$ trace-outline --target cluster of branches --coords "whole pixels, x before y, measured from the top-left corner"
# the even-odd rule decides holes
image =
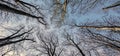
[[[29,35],[32,29],[29,30],[22,33],[19,33],[25,28],[23,27],[21,28],[14,33],[13,33],[9,36],[1,38],[0,39],[0,47],[2,47],[8,45],[17,43],[23,41],[28,40],[34,42],[36,42],[32,39],[26,38],[30,36]]]
[[[96,43],[101,44],[95,48],[103,46],[105,46],[109,48],[111,48],[120,52],[120,41],[116,38],[119,38],[120,31],[119,33],[120,29],[119,22],[119,17],[111,17],[113,18],[105,19],[104,20],[103,24],[105,25],[100,24],[97,22],[93,23],[90,25],[88,25],[88,23],[84,25],[85,24],[81,25],[75,25],[75,26],[80,28],[84,31],[82,32],[87,34],[85,36],[91,37],[89,38],[92,39],[93,42]],[[95,25],[95,24],[99,24],[100,25]]]
[[[20,27],[20,29],[17,30],[14,29],[14,32],[8,36],[5,37],[4,36],[2,38],[0,38],[0,48],[3,48],[3,51],[1,52],[1,56],[5,56],[8,55],[8,53],[10,53],[10,52],[14,52],[15,50],[14,50],[15,48],[18,49],[18,47],[15,47],[15,45],[16,45],[23,42],[23,41],[30,41],[34,43],[35,41],[33,38],[29,38],[30,36],[33,33],[32,30],[33,30],[33,28],[30,29],[29,30],[26,30],[24,29],[24,27]],[[7,50],[4,49],[5,47]],[[13,30],[12,28],[11,30]],[[9,29],[8,29],[9,30]],[[25,31],[24,30],[25,30]],[[9,47],[8,47],[9,46]],[[21,46],[22,47],[22,46]],[[17,52],[16,53],[17,53]],[[18,54],[19,55],[19,54]]]
[[[66,33],[66,38],[65,36],[66,41],[67,41],[65,45],[68,46],[69,45],[74,47],[78,50],[80,55],[85,56],[86,56],[83,50],[79,45],[80,45],[81,41],[77,42],[78,41],[74,40],[76,37],[75,38],[70,35],[71,34]],[[75,56],[74,54],[73,56]]]
[[[64,54],[68,51],[66,50],[72,50],[68,47],[71,46],[75,47],[73,48],[71,49],[75,49],[74,48],[78,50],[75,51],[75,53],[70,51],[67,52],[71,52],[70,55],[75,56],[82,56],[80,55],[85,56],[86,56],[86,55],[80,45],[81,41],[77,42],[75,42],[77,41],[72,38],[75,38],[70,35],[71,34],[66,33],[65,35],[65,39],[64,37],[65,41],[61,42],[60,38],[57,38],[59,37],[53,34],[55,33],[51,33],[51,32],[45,35],[44,36],[45,32],[44,34],[39,32],[38,31],[37,36],[39,40],[39,42],[40,44],[35,45],[33,49],[34,49],[39,52],[40,52],[37,56],[41,55],[54,56],[65,56],[69,54]],[[68,48],[65,48],[66,47]]]
[[[37,51],[41,52],[37,55],[39,56],[40,55],[55,56],[62,56],[62,54],[64,50],[61,46],[60,48],[60,45],[58,37],[57,38],[54,34],[50,34],[48,38],[48,36],[44,36],[44,34],[42,34],[38,33],[37,36],[40,42],[41,43],[36,46],[35,47],[36,51]],[[38,47],[37,48],[37,46],[38,46]]]
[[[10,1],[0,0],[1,3],[0,3],[0,10],[2,10],[2,11],[7,11],[7,12],[15,13],[15,14],[20,14],[20,15],[23,15],[37,19],[38,22],[42,23],[44,26],[46,24],[43,17],[42,16],[32,15],[31,13],[29,13],[30,11],[32,11],[34,8],[41,15],[44,15],[40,12],[39,8],[37,8],[37,6],[35,6],[29,3],[20,0],[13,0],[14,3],[11,3]],[[25,11],[23,11],[24,9],[27,8],[27,10],[29,10],[29,12],[25,12]],[[20,8],[23,8],[21,11]],[[18,5],[17,3],[19,3]],[[16,3],[17,5],[15,5]],[[22,6],[20,6],[21,4]],[[19,8],[19,7],[21,7]],[[32,8],[31,8],[32,7]]]

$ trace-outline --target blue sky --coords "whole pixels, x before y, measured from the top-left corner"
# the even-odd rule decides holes
[[[118,0],[114,1],[116,0],[111,0],[107,1],[103,4],[101,4],[97,6],[94,8],[90,9],[87,13],[83,14],[77,13],[77,10],[76,13],[72,14],[71,13],[71,9],[68,9],[69,14],[68,12],[69,15],[68,18],[75,20],[78,25],[79,23],[88,21],[89,18],[89,21],[94,21],[99,20],[99,21],[103,20],[103,17],[112,16],[119,16],[119,13],[116,12],[117,8],[115,8],[107,10],[102,10],[102,8],[109,6]]]

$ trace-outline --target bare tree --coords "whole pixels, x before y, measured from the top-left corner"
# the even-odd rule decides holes
[[[79,45],[80,45],[81,42],[79,41],[78,43],[75,39],[74,41],[75,38],[73,38],[67,33],[66,32],[66,36],[65,39],[69,42],[65,44],[67,45],[71,45],[75,47],[79,52],[82,56],[85,56],[85,53],[84,52]]]
[[[79,13],[80,15],[88,12],[92,10],[98,6],[105,3],[106,1],[110,1],[108,0],[51,0],[50,2],[47,0],[46,1],[40,0],[38,1],[42,1],[45,2],[45,6],[41,5],[38,5],[27,2],[24,1],[26,0],[0,0],[0,10],[2,11],[1,14],[4,12],[15,14],[20,14],[17,16],[22,15],[27,16],[33,18],[31,19],[35,19],[39,22],[44,25],[49,24],[48,26],[50,26],[50,30],[54,28],[51,24],[52,22],[52,25],[59,27],[59,24],[64,27],[65,26],[64,24],[66,19],[67,19],[66,15],[67,16],[70,14]],[[89,55],[90,56],[94,55],[94,54],[92,54],[91,50],[95,52],[95,56],[97,53],[97,56],[100,56],[99,53],[96,48],[99,46],[106,46],[114,49],[119,51],[120,49],[120,45],[119,47],[120,42],[119,40],[113,39],[111,38],[115,37],[116,33],[119,37],[120,26],[118,24],[120,23],[114,24],[109,21],[108,20],[106,25],[106,23],[103,25],[89,25],[88,26],[89,22],[87,22],[88,24],[80,26],[78,25],[74,25],[77,26],[73,28],[79,27],[79,28],[85,32],[79,31],[82,32],[84,35],[84,37],[79,37],[78,39],[79,41],[73,39],[77,39],[76,37],[72,37],[72,36],[76,36],[75,33],[72,35],[71,35],[67,33],[65,37],[65,41],[66,40],[68,45],[66,45],[66,46],[70,46],[74,47],[77,52],[76,53],[71,51],[71,53],[75,55],[73,55],[69,54],[72,56],[81,56],[79,55],[85,56]],[[43,33],[38,33],[36,34],[38,42],[38,43],[33,44],[35,45],[33,49],[36,49],[34,50],[39,52],[40,53],[36,56],[44,55],[51,56],[61,56],[66,55],[62,52],[64,52],[63,46],[64,48],[65,46],[60,44],[62,41],[61,39],[60,41],[59,35],[56,35],[56,32],[52,31],[52,34],[51,32],[47,33],[41,32]],[[0,47],[7,46],[5,45],[15,44],[16,46],[16,43],[21,42],[27,40],[33,41],[34,43],[34,40],[29,38],[30,32],[33,30],[31,29],[29,30],[24,32],[20,32],[23,30],[23,27],[22,27],[14,33],[7,37],[1,38],[0,41]],[[107,9],[119,6],[120,5],[119,1],[107,7],[102,8],[104,9]],[[89,45],[90,47],[87,48],[79,44],[84,43],[84,45],[87,45],[86,42],[90,44]],[[46,12],[49,11],[49,13],[46,13],[44,16],[43,13],[40,11],[43,10]],[[7,53],[8,53],[12,50],[9,50],[3,54],[3,56]],[[46,16],[50,17],[48,19],[45,19],[45,15]],[[47,9],[43,9],[42,7],[48,7]],[[39,25],[37,26],[42,28],[41,25],[37,24]],[[86,54],[86,51],[90,53],[88,54]],[[48,5],[48,3],[52,4],[53,5]],[[75,17],[71,15],[70,15],[70,17]],[[38,28],[37,30],[42,30],[39,28]],[[107,33],[106,35],[101,33]],[[82,40],[82,42],[80,38],[84,38]],[[90,43],[96,43],[93,45]],[[50,24],[49,23],[49,19],[51,23]],[[48,31],[46,29],[41,29]],[[88,37],[87,39],[85,38],[86,36]],[[73,22],[71,23],[71,22],[69,23],[74,24]],[[28,45],[31,44],[30,42]],[[9,18],[11,19],[10,16]],[[85,50],[88,49],[90,50]],[[30,19],[29,17],[28,19]],[[31,20],[30,22],[32,22]],[[115,20],[114,22],[116,22]],[[98,24],[97,22],[96,24]],[[61,31],[60,29],[59,31]],[[68,31],[70,31],[69,29]],[[41,31],[37,31],[39,32]],[[13,48],[15,48],[14,46]],[[50,16],[49,15],[50,13]]]
[[[39,39],[40,43],[40,45],[38,45],[38,49],[36,46],[35,49],[41,53],[37,55],[39,56],[40,55],[54,56],[62,56],[62,52],[65,50],[61,47],[60,48],[59,38],[52,34],[53,33],[49,34],[47,35],[49,36],[44,36],[44,34],[42,34],[38,33],[37,35]]]

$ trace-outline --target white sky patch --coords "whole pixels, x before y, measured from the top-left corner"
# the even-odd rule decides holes
[[[15,51],[11,51],[9,52],[4,56],[16,56],[17,54],[17,52]],[[23,52],[19,52],[19,56],[25,56],[24,50]]]
[[[9,22],[8,23],[6,22],[1,24],[0,25],[0,37],[3,37],[7,35],[7,31],[6,28],[9,28],[13,26],[13,24]]]

